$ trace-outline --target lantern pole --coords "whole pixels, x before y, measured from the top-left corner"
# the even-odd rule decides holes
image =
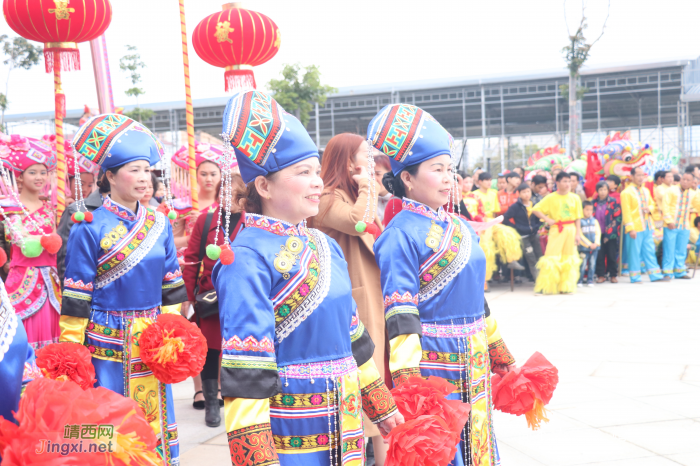
[[[65,95],[63,94],[61,82],[61,62],[59,53],[53,53],[54,64],[53,68],[54,74],[55,108],[55,124],[56,142],[57,164],[57,206],[56,210],[57,218],[60,219],[65,209],[65,193],[66,171],[64,149],[63,120],[65,116]]]
[[[182,48],[185,83],[186,103],[186,122],[188,142],[188,158],[192,208],[194,211],[198,211],[198,195],[196,173],[195,144],[194,135],[194,128],[193,107],[191,95],[190,77],[188,51],[188,46],[184,5],[184,0],[179,0],[181,26]]]

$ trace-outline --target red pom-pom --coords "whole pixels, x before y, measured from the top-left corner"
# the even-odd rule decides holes
[[[37,351],[36,356],[36,364],[41,369],[44,376],[54,380],[64,381],[69,380],[74,382],[84,389],[93,387],[96,381],[95,376],[95,372],[90,351],[83,345],[67,342],[51,344]]]
[[[453,392],[455,386],[444,379],[432,375],[427,380],[420,377],[412,377],[391,391],[397,406],[406,421],[412,420],[425,415],[435,415],[444,420],[452,432],[459,436],[469,417],[470,405],[459,400],[447,400],[445,397]]]
[[[6,263],[8,258],[6,252],[5,253],[4,249],[0,248],[0,267],[4,266]]]
[[[50,254],[56,254],[62,246],[62,240],[60,236],[54,233],[50,233],[52,234],[42,236],[40,241],[43,248]]]
[[[93,213],[88,211],[87,210],[84,214],[86,223],[87,222],[90,223],[93,221]]]
[[[228,247],[223,247],[221,251],[219,259],[223,265],[229,265],[233,263],[234,262],[234,258],[235,256],[232,250]]]
[[[79,223],[83,220],[78,219],[77,216],[78,212],[76,212],[71,215],[71,219],[73,222],[74,223]]]
[[[206,340],[199,328],[188,321],[179,314],[161,314],[156,321],[144,330],[139,341],[142,360],[162,383],[171,384],[183,381],[200,373],[204,365],[208,348]]]
[[[131,399],[104,387],[83,389],[74,383],[38,378],[28,384],[24,395],[20,401],[16,417],[19,426],[0,417],[0,450],[4,466],[38,465],[45,466],[94,465],[161,464],[160,458],[154,451],[158,444],[155,434],[146,420],[142,409]],[[50,449],[48,444],[67,444],[77,449],[62,447],[63,452]],[[94,425],[94,431],[86,430],[81,440],[81,430]],[[93,439],[86,440],[87,435]]]
[[[379,233],[379,228],[376,224],[372,222],[373,223],[368,223],[366,227],[365,232],[373,236]]]
[[[525,414],[529,426],[535,431],[540,425],[541,421],[547,422],[545,406],[549,402],[558,383],[558,370],[537,351],[523,366],[513,369],[503,376],[497,375],[492,376],[492,397],[495,408],[501,411],[519,416]]]
[[[460,439],[459,435],[451,431],[445,422],[437,416],[419,416],[418,418],[406,422],[394,428],[386,438],[389,443],[385,466],[446,466],[454,459]]]

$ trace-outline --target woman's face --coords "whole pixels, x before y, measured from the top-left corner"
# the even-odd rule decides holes
[[[145,195],[151,180],[151,174],[150,167],[147,161],[143,160],[126,163],[116,174],[109,171],[105,172],[111,187],[111,193],[118,196],[121,200],[128,203],[140,201]]]
[[[43,189],[48,181],[48,171],[45,165],[41,164],[32,164],[18,177],[22,184],[22,188],[32,193],[40,193]]]
[[[214,193],[218,184],[221,180],[221,172],[219,168],[215,163],[206,161],[200,164],[197,170],[197,180],[200,192]]]
[[[145,205],[147,205],[154,194],[152,180],[149,176],[149,178],[146,184],[146,189],[143,197],[141,198],[140,202]]]
[[[604,199],[608,196],[609,192],[607,185],[606,186],[602,186],[597,190],[598,198],[600,199]]]
[[[81,187],[83,197],[87,197],[93,190],[95,185],[94,176],[92,173],[80,173]],[[70,188],[71,192],[76,200],[77,193],[76,178],[74,177],[70,179]]]
[[[407,197],[424,204],[435,210],[444,205],[449,201],[450,191],[452,184],[453,177],[452,170],[453,170],[451,158],[446,154],[433,158],[421,163],[415,176],[411,176],[407,171],[400,173],[406,189],[406,193]]]
[[[471,192],[474,182],[473,178],[470,176],[467,176],[464,178],[462,190],[464,192]]]
[[[349,165],[348,170],[351,176],[355,174],[359,173],[358,167],[364,167],[366,170],[368,167],[368,145],[366,141],[363,141],[354,155],[354,157],[349,161]]]
[[[320,197],[323,190],[323,181],[320,176],[320,162],[315,156],[301,161],[278,172],[270,178],[258,177],[256,181],[256,187],[263,199],[263,208],[264,214],[295,224],[299,223],[305,219],[317,215],[319,210]]]

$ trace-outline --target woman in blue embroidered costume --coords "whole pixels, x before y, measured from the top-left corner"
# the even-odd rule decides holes
[[[238,195],[246,206],[246,227],[233,240],[234,262],[230,265],[216,264],[211,276],[219,298],[223,356],[221,374],[222,393],[225,400],[225,418],[232,463],[237,466],[266,465],[301,466],[364,465],[364,451],[361,409],[385,434],[402,421],[390,393],[380,377],[372,358],[373,344],[358,316],[351,292],[351,285],[342,251],[335,241],[318,231],[306,227],[304,219],[318,213],[319,198],[323,188],[317,149],[299,121],[287,113],[270,97],[260,91],[246,91],[231,98],[224,114],[224,139],[234,150],[247,191]]]
[[[383,108],[369,124],[368,141],[377,149],[389,156],[393,171],[384,176],[384,184],[396,197],[403,198],[402,211],[393,218],[375,244],[374,251],[381,273],[387,330],[390,343],[390,368],[394,384],[398,385],[411,376],[438,376],[453,382],[455,389],[452,398],[471,403],[471,414],[453,465],[495,466],[500,462],[492,425],[490,385],[490,369],[505,370],[514,361],[503,344],[495,323],[484,301],[485,256],[478,243],[478,237],[470,225],[456,215],[447,213],[442,207],[449,202],[454,186],[452,150],[453,139],[431,115],[412,105],[396,104]]]
[[[70,341],[86,345],[92,354],[98,385],[135,399],[160,440],[158,450],[167,465],[179,465],[179,445],[170,385],[161,384],[141,360],[138,343],[139,335],[159,316],[162,307],[178,304],[186,300],[186,292],[177,261],[171,226],[164,214],[142,206],[138,202],[145,192],[150,173],[150,166],[156,164],[163,154],[162,147],[150,131],[138,123],[122,115],[106,114],[92,118],[80,128],[73,141],[75,150],[103,168],[106,174],[104,181],[110,183],[111,193],[100,207],[93,211],[93,219],[76,224],[70,233],[67,251],[62,314],[60,319],[61,341]]]
[[[12,412],[17,412],[20,396],[26,384],[35,378],[41,377],[40,372],[35,363],[34,349],[29,345],[26,332],[12,306],[4,284],[0,279],[0,383],[3,393],[0,399],[0,417],[15,422]]]

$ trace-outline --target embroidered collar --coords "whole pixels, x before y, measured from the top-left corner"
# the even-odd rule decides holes
[[[306,235],[305,230],[306,230],[305,221],[296,226],[288,222],[267,216],[257,214],[245,213],[245,226],[259,228],[281,236],[295,236]]]
[[[103,206],[109,211],[121,218],[129,221],[133,221],[144,216],[146,209],[142,207],[137,202],[137,213],[135,213],[130,209],[114,201],[108,196],[106,196],[103,201]]]
[[[446,221],[448,220],[448,215],[441,206],[436,212],[426,205],[410,199],[404,198],[402,200],[402,210],[406,210],[426,217],[433,220]]]

